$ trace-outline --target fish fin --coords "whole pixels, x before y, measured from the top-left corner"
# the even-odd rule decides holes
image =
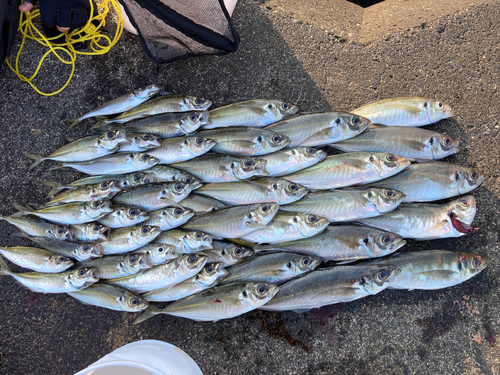
[[[173,207],[183,208],[183,207],[173,200],[168,198],[163,197],[159,199],[161,200],[161,201],[168,204]]]
[[[76,140],[77,138],[66,136],[65,138],[68,142],[72,142]]]
[[[56,193],[65,188],[62,184],[56,182],[46,181],[39,181],[43,184],[51,188],[51,189],[45,198],[46,199],[52,199]]]
[[[38,165],[45,160],[46,160],[42,155],[34,154],[26,154],[27,157],[34,160],[34,163],[27,169],[31,171],[32,170]]]
[[[396,142],[400,143],[409,148],[415,150],[419,151],[423,151],[427,148],[430,147],[424,143],[418,141],[410,140],[394,139],[396,140],[392,140],[392,142]]]
[[[258,223],[255,223],[247,222],[244,224],[248,227],[256,229],[270,229],[266,225]]]
[[[352,263],[357,261],[359,259],[355,259],[351,260],[347,260],[335,263],[337,265],[342,265]]]
[[[25,206],[28,210],[32,211],[45,207],[45,205],[43,205],[35,203],[30,202],[25,205]]]
[[[143,312],[131,323],[134,325],[138,324],[156,315],[164,313],[163,309],[159,308],[155,306],[150,306],[143,310]]]
[[[12,273],[12,271],[11,271],[3,258],[4,257],[0,257],[0,275],[11,275]]]
[[[175,93],[171,91],[167,91],[163,90],[159,92],[158,96],[172,95],[176,94]]]
[[[415,234],[414,237],[416,237],[425,233],[432,231],[437,230],[443,227],[447,224],[448,224],[448,220],[442,220],[442,221],[436,224],[425,231],[420,233]],[[434,238],[428,238],[422,239],[414,238],[417,240],[429,240]]]
[[[10,216],[15,217],[19,217],[28,215],[30,211],[34,211],[29,207],[24,207],[16,203],[13,204],[13,206],[19,211]]]
[[[69,130],[71,129],[80,122],[79,118],[74,118],[76,119],[64,120],[64,124],[65,123],[69,125],[67,129],[65,130]]]
[[[303,309],[291,310],[294,312],[298,314],[306,312],[311,310],[310,308],[308,309]]]
[[[59,162],[54,166],[49,168],[46,170],[49,171],[60,169],[64,167],[63,163]]]
[[[10,234],[11,237],[22,238],[24,238],[28,236],[27,233],[19,229],[20,232],[15,232]]]

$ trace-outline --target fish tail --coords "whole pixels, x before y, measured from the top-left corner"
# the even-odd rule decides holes
[[[11,275],[12,273],[12,272],[9,268],[5,261],[1,256],[0,258],[0,275]]]
[[[38,165],[46,159],[41,156],[43,155],[31,154],[26,154],[27,157],[34,160],[34,163],[30,166],[28,170],[32,170]]]
[[[55,182],[47,181],[41,181],[41,183],[51,188],[51,189],[45,198],[46,199],[52,199],[56,193],[64,189],[63,185],[59,183]]]
[[[154,306],[151,305],[142,312],[132,323],[134,325],[138,324],[156,315],[164,313],[164,308],[161,308]]]
[[[67,124],[69,124],[68,128],[66,129],[69,130],[71,129],[80,122],[79,118],[74,118],[76,119],[65,120],[63,121]]]
[[[19,211],[10,216],[15,217],[19,217],[28,215],[32,210],[31,208],[22,206],[16,203],[13,204],[13,206]]]
[[[63,163],[62,162],[58,162],[55,166],[48,168],[47,171],[50,171],[59,169],[64,167]]]
[[[108,123],[107,118],[101,118],[90,128],[91,130],[101,128],[103,128],[108,125],[109,121]]]

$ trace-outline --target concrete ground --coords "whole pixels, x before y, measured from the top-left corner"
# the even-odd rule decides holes
[[[66,143],[64,119],[76,117],[118,96],[155,82],[164,90],[210,98],[216,106],[249,98],[276,98],[296,103],[302,111],[347,110],[375,100],[398,96],[425,96],[449,103],[457,116],[429,127],[459,140],[463,150],[446,161],[473,166],[489,176],[475,194],[478,209],[474,225],[481,229],[475,234],[457,239],[409,243],[403,251],[423,249],[453,249],[473,252],[490,258],[490,265],[484,272],[460,286],[438,291],[384,291],[379,295],[347,304],[334,305],[302,314],[254,312],[226,321],[205,324],[163,315],[132,327],[133,316],[84,305],[65,295],[44,295],[31,292],[8,277],[0,278],[0,374],[73,374],[118,347],[140,339],[158,339],[172,343],[188,353],[206,374],[274,373],[285,374],[499,374],[500,352],[496,334],[500,331],[499,273],[500,149],[499,113],[500,53],[500,1],[418,1],[388,0],[366,8],[343,0],[326,1],[239,0],[233,18],[242,40],[238,51],[232,55],[200,57],[161,66],[148,61],[136,37],[125,33],[117,46],[104,56],[78,58],[76,73],[68,89],[53,97],[41,97],[6,69],[0,70],[1,114],[0,212],[4,215],[14,213],[13,203],[42,202],[48,190],[40,180],[72,181],[79,175],[68,170],[46,172],[47,163],[29,173],[27,153],[47,154]],[[60,86],[67,77],[68,67],[52,61],[41,71],[37,84],[46,91]],[[1,246],[29,243],[10,235],[17,231],[5,222],[0,223]],[[25,49],[23,67],[34,69],[39,58],[33,56],[38,48]],[[77,137],[86,134],[83,125],[70,134]]]

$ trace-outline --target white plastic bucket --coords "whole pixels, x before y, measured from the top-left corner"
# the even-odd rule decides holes
[[[178,348],[168,343],[156,340],[142,340],[125,345],[106,355],[85,369],[78,372],[74,375],[184,375],[203,375],[197,364],[184,352]]]

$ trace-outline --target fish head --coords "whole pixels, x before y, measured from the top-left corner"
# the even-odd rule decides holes
[[[171,227],[180,225],[184,223],[194,216],[194,213],[192,209],[181,207],[168,207],[163,210],[161,214],[162,218],[162,222],[163,222],[167,225],[171,226]]]
[[[143,89],[140,89],[135,92],[134,91],[134,96],[141,99],[148,99],[160,92],[160,88],[153,84],[152,84]]]
[[[86,213],[89,217],[95,218],[99,218],[113,211],[111,207],[111,201],[107,200],[96,200],[98,201],[94,201],[86,203],[84,209]]]
[[[186,149],[190,154],[194,156],[198,156],[206,153],[216,145],[216,141],[203,137],[186,137],[185,141],[182,144],[183,149]]]
[[[367,157],[366,162],[377,172],[379,176],[383,178],[394,175],[396,173],[408,167],[411,163],[409,160],[402,156],[397,155],[388,153],[374,153]]]
[[[117,300],[122,309],[128,312],[137,312],[141,311],[145,309],[149,306],[149,302],[140,296],[136,295],[131,292],[127,290],[123,289],[123,293]]]
[[[138,134],[133,137],[133,142],[139,147],[144,150],[159,147],[161,144],[161,137],[151,134]]]
[[[146,253],[149,259],[153,264],[158,265],[166,262],[176,258],[180,255],[176,251],[176,247],[172,245],[164,244],[160,243],[158,244],[149,244]]]
[[[473,190],[479,186],[485,179],[485,175],[479,171],[469,168],[458,168],[455,174],[455,178],[457,183],[459,193],[464,194]]]
[[[475,199],[472,195],[468,195],[460,198],[454,201],[450,202],[450,216],[453,216],[454,218],[462,223],[471,224],[475,216],[476,212],[476,203]]]
[[[206,255],[200,254],[191,253],[191,254],[183,254],[180,260],[179,267],[180,267],[186,271],[193,270],[201,270],[202,267],[204,267],[206,262],[207,262],[208,258]]]
[[[196,249],[203,250],[212,248],[212,243],[213,237],[212,235],[197,231],[191,231],[186,233],[184,237],[184,241],[185,245],[187,245],[189,249]]]
[[[86,224],[85,226],[82,230],[85,234],[86,238],[87,238],[91,241],[108,241],[111,233],[111,229],[103,225],[93,222]]]
[[[103,181],[95,186],[95,189],[93,193],[94,193],[96,197],[109,197],[114,195],[120,192],[121,190],[116,181],[110,180],[106,181]]]
[[[289,262],[287,263],[286,267],[289,269],[297,276],[315,269],[321,264],[321,259],[317,257],[313,256],[306,255],[302,255],[296,254],[298,255],[293,255]]]
[[[303,186],[298,184],[281,179],[270,179],[269,181],[268,188],[277,201],[282,202],[286,202],[295,201],[300,199],[310,191]]]
[[[369,201],[374,205],[378,212],[383,213],[389,212],[396,208],[403,200],[407,196],[400,191],[391,189],[375,188],[369,188],[364,194],[365,198]]]
[[[137,172],[126,175],[126,178],[119,182],[118,184],[121,189],[130,189],[130,188],[143,185],[158,182],[154,174],[147,173],[141,172]]]
[[[179,181],[184,182],[190,184],[200,184],[201,187],[202,185],[201,180],[200,180],[197,178],[184,172],[180,172],[180,171],[174,175],[173,178],[174,181]]]
[[[293,158],[297,160],[299,165],[303,167],[309,166],[317,163],[325,159],[328,154],[327,152],[323,150],[310,147],[296,147],[289,151]]]
[[[119,216],[123,216],[124,218],[119,221],[124,222],[132,222],[139,223],[144,221],[148,219],[149,217],[147,212],[134,207],[120,207],[119,212]]]
[[[387,255],[392,253],[406,244],[406,242],[402,236],[393,233],[387,232],[382,231],[374,229],[366,234],[360,242],[360,248],[362,248],[370,254],[370,257],[379,257]]]
[[[98,274],[98,268],[80,268],[71,271],[68,274],[66,281],[72,286],[79,289],[82,289],[90,285],[99,281]]]
[[[488,259],[481,256],[463,252],[458,252],[457,265],[462,281],[468,280],[470,278],[484,270],[488,264]]]
[[[70,241],[73,240],[74,230],[66,226],[52,225],[50,229],[48,231],[48,236],[51,238],[61,240],[66,240]]]
[[[83,261],[87,260],[91,258],[98,258],[103,256],[104,252],[102,245],[99,244],[83,243],[82,244],[78,244],[72,252],[72,255],[79,261]]]
[[[233,264],[237,262],[241,259],[254,255],[254,251],[249,248],[232,243],[225,246],[224,247],[221,253],[222,256],[227,259],[230,258],[228,263]]]
[[[137,270],[149,268],[148,256],[145,254],[139,253],[141,254],[129,254],[125,255],[123,259],[120,263],[121,267],[127,270],[132,271],[135,273],[139,271]]]
[[[59,272],[61,272],[65,270],[74,265],[74,262],[69,258],[61,255],[55,254],[49,257],[49,262],[53,268],[55,270],[59,270]]]
[[[255,158],[248,157],[240,160],[235,160],[231,163],[229,167],[233,175],[237,178],[242,180],[247,179],[253,176],[258,175],[265,175],[269,174],[265,171],[265,167],[267,163],[267,160]]]
[[[364,289],[367,294],[373,295],[378,293],[383,290],[387,288],[390,284],[401,271],[396,266],[390,265],[375,265],[370,267],[366,274],[361,277],[359,282],[360,288]]]
[[[423,105],[427,115],[428,119],[433,123],[439,121],[439,120],[448,118],[453,116],[451,108],[448,104],[442,102],[437,100],[427,100]]]
[[[309,237],[320,232],[326,228],[330,224],[329,220],[323,217],[317,215],[301,213],[297,213],[291,220],[292,223],[303,236]]]
[[[210,111],[200,111],[196,112],[191,112],[186,114],[181,117],[180,122],[180,127],[184,134],[188,134],[192,133],[200,128],[201,126],[209,124],[211,122],[209,119],[210,115]]]
[[[437,160],[456,153],[459,151],[459,142],[448,136],[439,134],[431,137],[428,142],[431,145],[432,149],[433,158]]]
[[[240,294],[240,300],[244,300],[248,301],[251,305],[258,306],[262,306],[273,298],[279,290],[279,287],[275,284],[271,283],[259,282],[250,282],[245,285]]]
[[[286,136],[281,134],[268,131],[262,131],[262,133],[255,138],[254,143],[258,144],[260,149],[264,150],[266,153],[270,153],[274,151],[280,150],[290,143],[290,139]]]
[[[371,125],[371,121],[367,118],[353,114],[346,113],[338,116],[334,121],[335,123],[341,130],[344,135],[344,139],[351,138],[359,134],[364,131],[367,127]]]
[[[139,225],[131,228],[131,237],[135,242],[141,244],[148,243],[155,239],[161,232],[161,230],[159,227],[147,225]]]
[[[116,130],[111,130],[99,136],[97,142],[99,147],[106,150],[112,150],[118,146],[119,144],[128,142],[125,130],[121,129]]]
[[[285,102],[273,100],[270,100],[263,108],[266,112],[270,114],[274,121],[278,121],[282,119],[286,116],[292,115],[298,112],[298,107],[294,105]]]
[[[247,215],[247,219],[246,219],[248,223],[255,223],[259,224],[266,225],[273,219],[279,209],[279,205],[275,203],[265,203],[261,204],[256,204],[251,206]]]
[[[213,286],[230,273],[224,269],[224,265],[221,263],[209,263],[211,264],[206,264],[204,268],[196,275],[196,282],[202,285],[206,288],[209,288]]]
[[[159,163],[159,159],[156,158],[146,153],[137,153],[135,154],[130,154],[128,155],[131,162],[137,169],[142,170],[150,168]]]
[[[186,96],[184,99],[184,104],[188,110],[198,111],[202,111],[206,110],[211,106],[212,102],[209,100],[203,98],[191,96]]]

